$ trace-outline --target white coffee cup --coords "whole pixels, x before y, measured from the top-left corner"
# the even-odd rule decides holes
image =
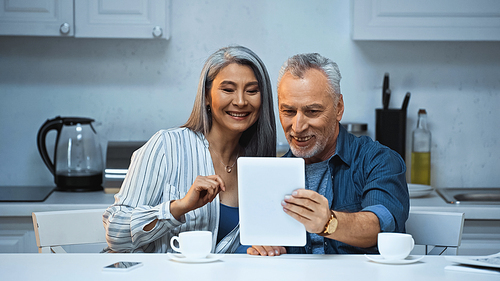
[[[209,231],[189,231],[185,232],[181,232],[178,236],[171,237],[170,244],[173,250],[182,253],[186,258],[193,259],[198,259],[207,257],[210,254],[212,246],[212,233]],[[175,246],[174,243],[176,240],[180,247]]]
[[[398,233],[383,232],[378,234],[378,248],[379,252],[384,259],[389,260],[401,260],[406,258],[414,248],[414,240],[410,234]]]

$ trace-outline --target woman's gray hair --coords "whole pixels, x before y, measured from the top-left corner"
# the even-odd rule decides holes
[[[329,91],[332,96],[336,101],[341,93],[340,89],[340,85],[341,75],[337,64],[331,60],[322,56],[317,53],[307,53],[305,54],[299,54],[292,57],[287,60],[282,66],[279,73],[278,82],[277,84],[279,88],[281,80],[283,76],[286,72],[290,72],[294,77],[303,78],[306,71],[313,68],[319,70],[323,72],[327,78],[329,82]]]
[[[239,141],[240,145],[245,149],[245,156],[259,156],[276,157],[276,131],[275,118],[273,109],[272,90],[269,76],[265,66],[261,60],[254,52],[247,48],[242,46],[228,46],[220,49],[210,56],[205,63],[201,73],[196,97],[192,112],[188,120],[182,127],[187,127],[195,132],[204,134],[205,136],[210,132],[212,125],[212,116],[206,105],[207,97],[210,93],[213,81],[217,75],[223,68],[232,63],[249,66],[253,71],[258,83],[261,96],[261,104],[259,118],[252,126],[243,133]]]

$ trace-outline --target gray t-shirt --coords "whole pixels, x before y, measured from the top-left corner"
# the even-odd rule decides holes
[[[329,160],[324,160],[326,161],[306,165],[305,169],[306,183],[306,189],[312,190],[326,197],[331,205],[333,196],[333,192],[331,186],[329,189],[329,180],[331,176],[328,164]],[[313,254],[324,254],[324,239],[323,237],[313,233],[307,233],[310,236],[312,251]]]

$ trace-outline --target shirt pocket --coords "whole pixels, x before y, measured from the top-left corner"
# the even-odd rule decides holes
[[[167,201],[177,200],[183,198],[186,194],[188,192],[183,192],[181,191],[175,186],[168,184],[163,188],[163,197],[162,195],[163,202],[169,202]]]

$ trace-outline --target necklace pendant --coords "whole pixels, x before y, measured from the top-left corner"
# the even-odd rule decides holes
[[[227,173],[231,173],[232,169],[232,167],[228,166],[226,166],[225,169]]]

